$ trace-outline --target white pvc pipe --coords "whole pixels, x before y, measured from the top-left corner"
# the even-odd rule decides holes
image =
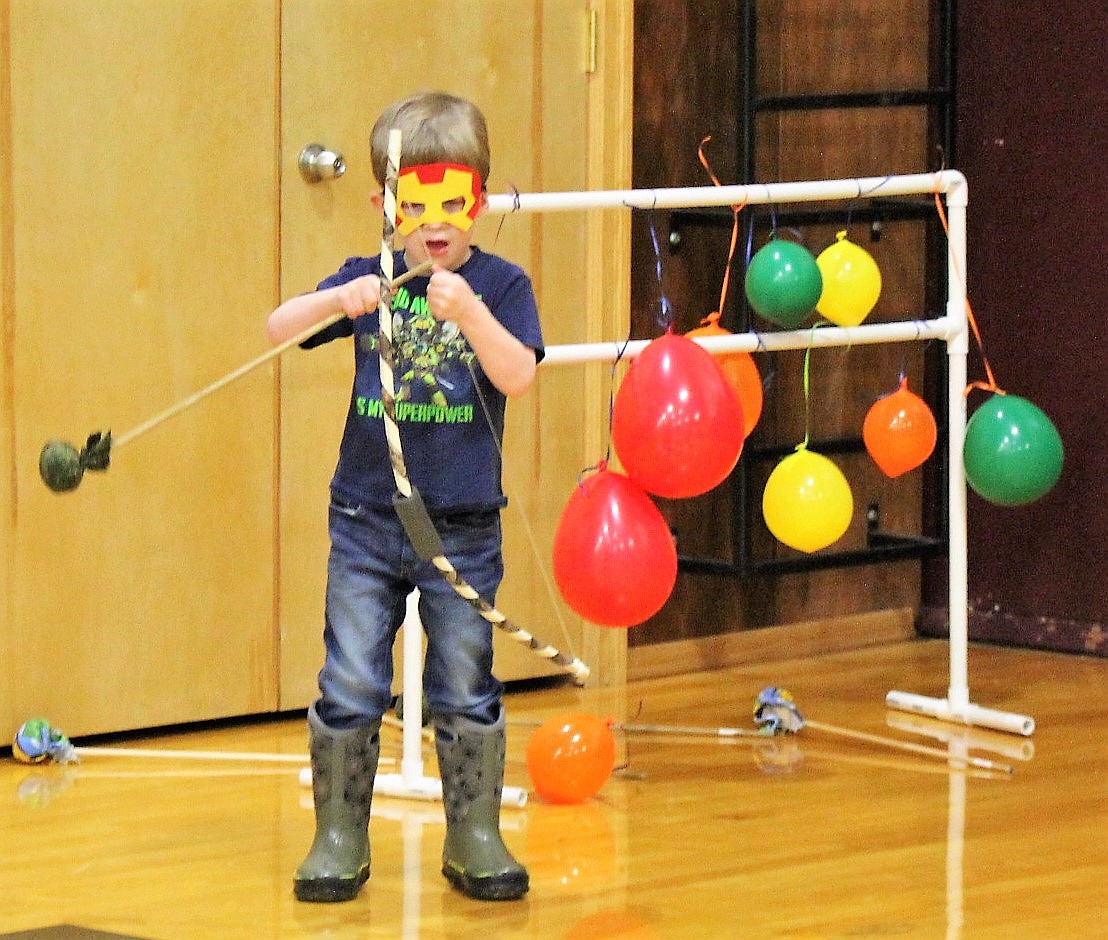
[[[489,194],[488,211],[494,214],[631,208],[658,209],[748,205],[840,200],[953,192],[965,187],[964,177],[959,171],[948,170],[935,173],[852,179],[718,186],[602,191],[502,194]]]
[[[886,694],[886,704],[890,708],[956,723],[984,727],[1013,734],[1028,736],[1033,733],[1035,726],[1034,719],[1028,716],[985,708],[968,702],[957,706],[951,701],[893,690]]]
[[[968,316],[966,310],[966,207],[964,203],[949,205],[947,213],[949,231],[948,264],[948,316],[960,323],[960,330],[947,342],[948,362],[948,435],[949,445],[948,516],[950,569],[948,586],[950,659],[950,682],[948,697],[951,709],[956,713],[969,708],[967,645],[968,641],[968,559],[967,492],[963,458],[963,447],[967,422],[965,394],[969,345]]]
[[[420,777],[416,779],[408,779],[402,774],[379,774],[374,780],[374,792],[387,796],[416,799],[434,802],[442,802],[442,784],[440,779],[431,777]],[[526,790],[511,786],[503,786],[501,797],[501,806],[521,808],[527,805],[528,797]]]
[[[802,330],[762,333],[738,333],[727,336],[710,336],[692,337],[694,341],[714,355],[738,352],[775,351],[792,349],[823,348],[898,342],[909,342],[933,339],[945,340],[959,330],[957,321],[946,316],[931,320],[874,324],[854,327],[814,327]],[[627,341],[581,344],[566,344],[547,347],[542,366],[596,362],[609,362],[637,357],[652,340]]]
[[[422,629],[418,611],[419,590],[408,595],[405,619],[402,628],[403,665],[402,676],[403,721],[402,740],[401,777],[404,785],[415,793],[423,791],[432,782],[423,776],[422,744]],[[439,781],[434,781],[441,791]]]
[[[93,757],[154,758],[180,760],[287,763],[306,764],[309,760],[308,754],[293,754],[163,749],[127,748],[92,746],[77,746],[72,749],[78,758]]]

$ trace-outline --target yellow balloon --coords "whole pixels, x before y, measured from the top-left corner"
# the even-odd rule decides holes
[[[881,274],[876,262],[867,251],[846,238],[846,231],[839,231],[836,236],[836,242],[824,249],[816,259],[823,281],[823,290],[815,308],[825,318],[841,326],[857,326],[866,318],[875,306],[881,291]]]
[[[849,526],[853,515],[853,498],[849,484],[839,468],[827,457],[811,452],[802,444],[790,455],[781,460],[770,475],[763,493],[763,515],[770,532],[785,545],[809,553],[825,548],[841,538]]]

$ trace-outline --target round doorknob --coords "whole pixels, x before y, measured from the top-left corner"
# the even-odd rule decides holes
[[[329,149],[319,144],[310,144],[300,151],[298,162],[299,169],[302,176],[308,183],[317,183],[342,176],[346,168],[345,160],[341,153]]]

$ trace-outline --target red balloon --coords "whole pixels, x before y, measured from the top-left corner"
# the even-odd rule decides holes
[[[526,750],[526,766],[537,793],[548,802],[561,804],[580,803],[596,794],[608,779],[614,769],[615,755],[614,737],[609,723],[592,715],[580,713],[569,713],[552,718],[539,727],[529,739]]]
[[[612,417],[612,439],[616,451],[628,475],[650,493],[667,498],[684,498],[699,495],[722,483],[739,460],[745,436],[744,420],[740,401],[712,356],[691,339],[670,332],[652,341],[632,364],[616,395]]]
[[[902,378],[897,391],[880,399],[871,406],[863,422],[863,439],[868,452],[880,469],[888,476],[894,478],[923,464],[934,450],[937,440],[937,426],[934,416],[926,402],[908,389],[907,378]]]
[[[553,543],[553,576],[567,604],[586,620],[603,626],[626,627],[641,623],[659,611],[673,590],[677,572],[677,557],[674,539],[665,518],[641,487],[622,474],[608,470],[602,461],[597,473],[576,486],[562,514]]]

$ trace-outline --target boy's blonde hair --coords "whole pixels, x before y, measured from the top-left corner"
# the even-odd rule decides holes
[[[491,165],[486,121],[481,111],[471,101],[443,92],[421,92],[395,102],[385,109],[376,122],[371,133],[371,150],[374,173],[378,182],[383,185],[386,173],[389,131],[399,128],[402,133],[401,167],[445,162],[465,165],[477,171],[485,187]]]

